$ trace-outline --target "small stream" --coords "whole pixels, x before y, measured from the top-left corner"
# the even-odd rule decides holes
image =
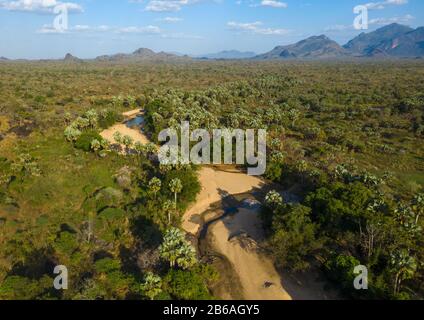
[[[143,115],[139,115],[134,118],[127,121],[125,124],[128,128],[141,127],[144,125],[144,117]]]

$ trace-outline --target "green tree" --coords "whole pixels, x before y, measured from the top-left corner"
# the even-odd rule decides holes
[[[265,198],[265,202],[267,206],[271,209],[274,209],[282,205],[283,205],[283,198],[277,191],[273,190],[269,191],[271,192],[268,192]]]
[[[151,301],[152,300],[162,292],[162,280],[159,276],[150,272],[146,274],[146,275],[143,282],[140,287],[144,295],[148,297]]]
[[[183,269],[187,269],[193,266],[197,263],[196,252],[189,242],[186,240],[183,232],[177,228],[171,228],[166,231],[163,240],[163,242],[159,248],[160,255],[164,260],[168,261],[171,268],[178,266]]]
[[[422,216],[424,213],[424,194],[422,193],[420,193],[415,196],[412,201],[412,209],[414,210],[416,217],[415,223],[418,224],[420,216]]]
[[[126,148],[126,152],[129,153],[129,151],[134,142],[134,140],[131,136],[125,135],[122,139],[122,143],[125,147]]]
[[[395,274],[393,293],[396,296],[400,291],[402,282],[407,279],[412,279],[417,269],[417,263],[414,257],[410,256],[408,250],[400,250],[395,252],[390,255],[390,262],[392,269]]]
[[[149,192],[153,194],[156,199],[157,192],[158,193],[161,189],[162,183],[160,179],[156,177],[153,177],[149,182],[149,187],[148,185],[149,191]]]
[[[168,216],[168,223],[170,226],[171,222],[171,214],[176,211],[176,207],[175,202],[174,202],[170,200],[166,200],[163,205],[163,209]]]
[[[176,179],[171,180],[169,184],[170,191],[174,193],[174,195],[175,207],[177,204],[177,195],[182,192],[183,186],[181,180],[178,178],[174,178]]]
[[[116,131],[113,135],[114,141],[118,144],[122,144],[123,137],[121,133],[118,131]]]

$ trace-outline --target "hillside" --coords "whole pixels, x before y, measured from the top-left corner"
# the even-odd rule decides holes
[[[333,58],[347,56],[348,52],[335,42],[324,35],[313,36],[291,45],[283,46],[279,46],[267,53],[255,57],[255,59],[260,59],[264,60],[271,59],[294,59],[298,58],[317,59]]]

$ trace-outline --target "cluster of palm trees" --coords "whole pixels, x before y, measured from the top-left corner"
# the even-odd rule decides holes
[[[126,154],[130,154],[133,150],[139,156],[149,157],[155,153],[157,149],[157,147],[152,143],[150,143],[144,144],[138,141],[134,142],[134,138],[128,135],[122,135],[122,133],[118,131],[117,131],[113,134],[113,138],[116,144],[124,146]]]
[[[178,194],[182,193],[183,187],[182,183],[179,177],[171,180],[168,186],[170,191],[174,194],[174,201],[166,200],[163,204],[163,210],[167,213],[168,217],[168,224],[171,225],[171,214],[177,211]],[[160,179],[154,176],[148,183],[148,189],[149,193],[153,195],[156,200],[157,193],[162,189],[162,183]]]
[[[92,109],[87,111],[84,115],[77,118],[72,122],[65,128],[64,134],[68,141],[72,142],[77,140],[84,130],[93,129],[97,128],[98,120],[98,113]],[[68,114],[65,121],[70,121],[70,115]]]
[[[159,253],[161,258],[166,261],[171,269],[176,268],[186,270],[195,266],[198,262],[196,251],[194,247],[185,238],[184,232],[177,228],[169,228],[166,232],[163,238],[163,241],[159,248]],[[163,282],[160,276],[150,272],[145,275],[145,276],[140,288],[144,295],[152,300],[162,292],[163,288]]]

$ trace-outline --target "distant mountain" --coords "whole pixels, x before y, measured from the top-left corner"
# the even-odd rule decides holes
[[[393,40],[401,37],[415,30],[407,26],[394,23],[378,29],[375,31],[368,33],[362,33],[350,41],[345,45],[343,47],[354,55],[361,56],[385,56],[390,55],[389,51],[392,44]],[[404,39],[405,41],[408,39]]]
[[[140,48],[130,54],[126,54],[122,53],[111,55],[106,55],[100,56],[95,59],[97,61],[111,61],[118,62],[116,61],[131,62],[151,61],[154,62],[163,62],[182,61],[190,59],[188,56],[178,56],[174,54],[163,52],[156,53],[150,49],[144,48]]]
[[[63,60],[65,62],[77,62],[79,63],[84,61],[76,57],[69,53],[67,53]]]
[[[291,45],[279,46],[267,53],[255,57],[255,59],[265,60],[272,59],[325,59],[343,57],[349,55],[349,52],[343,48],[336,42],[323,35],[318,36],[313,36]]]
[[[0,59],[0,61],[8,61],[9,59],[5,57],[1,56]]]
[[[247,51],[248,52],[243,52],[236,50],[230,50],[226,51],[222,51],[217,53],[207,54],[199,56],[198,57],[198,58],[214,60],[223,60],[242,59],[247,59],[252,58],[256,56],[256,53]]]
[[[368,55],[373,56],[406,57],[424,57],[424,26],[417,29],[404,34],[382,42],[374,47],[368,53]]]

